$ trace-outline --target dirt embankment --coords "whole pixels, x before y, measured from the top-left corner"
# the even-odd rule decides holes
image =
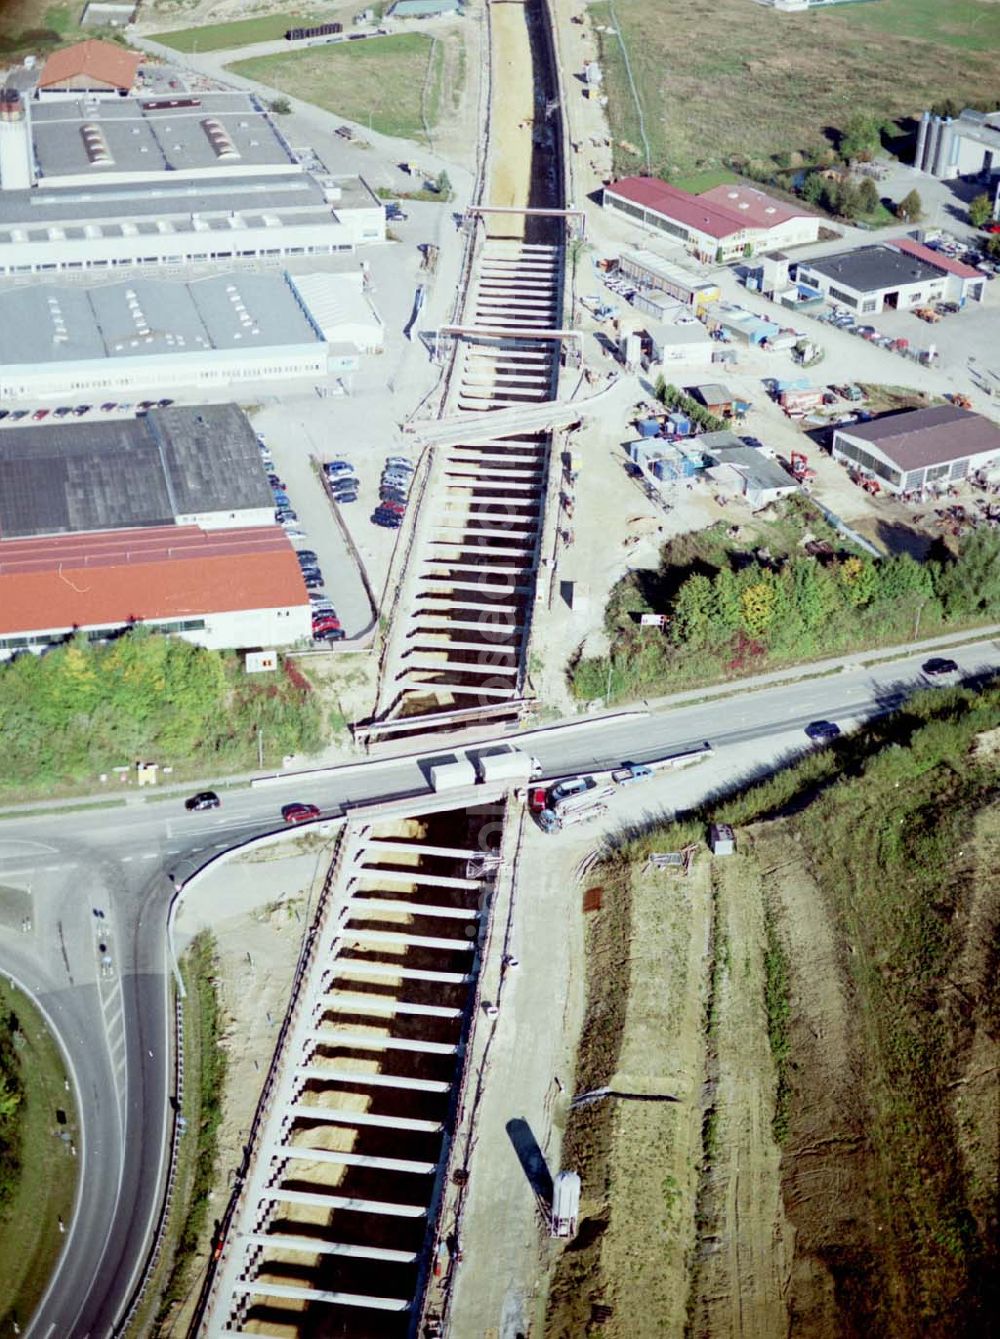
[[[622,1092],[672,1094],[673,1104],[604,1099],[571,1115],[562,1164],[583,1173],[582,1227],[556,1267],[548,1314],[548,1336],[806,1336],[810,1339],[953,1339],[997,1333],[1000,1152],[1000,816],[996,730],[968,750],[959,726],[927,724],[907,750],[892,746],[868,760],[861,773],[813,798],[795,817],[752,825],[738,833],[739,853],[724,860],[700,856],[687,880],[650,872],[644,862],[649,848],[668,849],[678,834],[660,831],[594,872],[604,898],[588,929],[588,1015],[575,1092],[608,1085]]]

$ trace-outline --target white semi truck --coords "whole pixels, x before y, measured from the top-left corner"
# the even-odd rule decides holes
[[[478,784],[497,784],[524,785],[541,774],[542,769],[538,759],[520,749],[508,746],[486,753],[477,753],[474,759],[463,755],[432,764],[428,773],[431,786],[435,792],[468,787]]]

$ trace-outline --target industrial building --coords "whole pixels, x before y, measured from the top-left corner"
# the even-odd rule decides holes
[[[708,474],[719,486],[745,496],[752,510],[758,510],[774,502],[799,491],[799,485],[777,460],[760,449],[749,447],[730,431],[723,431],[705,434],[697,438],[697,444],[708,459]]]
[[[738,185],[722,185],[696,196],[652,177],[629,177],[616,182],[603,189],[603,205],[676,240],[703,261],[727,262],[759,250],[807,244],[818,240],[821,220],[815,215],[770,196],[754,188]]]
[[[649,322],[645,327],[652,347],[649,362],[649,370],[659,370],[668,381],[678,369],[707,368],[724,352],[716,341],[712,340],[705,326],[697,320],[689,319],[670,323]]]
[[[888,244],[872,245],[798,262],[796,274],[797,282],[819,292],[826,298],[866,315],[888,310],[905,310],[947,299],[960,301],[981,301],[986,281],[982,273],[905,237]]]
[[[876,478],[884,490],[894,493],[910,493],[934,485],[943,486],[962,479],[979,470],[989,471],[1000,466],[1000,428],[984,417],[949,404],[885,415],[868,422],[842,426],[834,430],[832,448],[833,457],[867,476]]]
[[[196,96],[125,98],[110,102],[79,97],[50,104],[31,102],[13,88],[0,94],[0,276],[219,263],[279,266],[290,257],[331,256],[385,240],[385,207],[359,176],[328,174],[318,160],[295,154],[256,98],[243,93],[201,93]]]
[[[965,108],[957,118],[940,117],[924,111],[919,125],[914,165],[917,169],[937,178],[949,180],[961,177],[982,177],[994,178],[1000,175],[1000,111],[985,113]]]
[[[91,100],[126,97],[137,87],[142,56],[117,44],[95,39],[89,39],[53,52],[45,61],[39,73],[35,93],[38,99],[78,99],[82,94]]]
[[[620,274],[638,287],[635,304],[642,311],[642,302],[648,295],[661,294],[673,298],[696,311],[720,297],[720,289],[716,283],[699,278],[675,262],[669,260],[648,249],[622,252],[618,266]]]
[[[32,285],[0,291],[0,396],[6,401],[134,395],[149,398],[169,390],[201,388],[216,394],[262,381],[300,379],[323,380],[332,373],[350,372],[358,366],[358,350],[381,347],[381,325],[362,289],[363,275],[359,272],[321,275],[311,290],[308,276],[238,273],[193,280],[144,279],[89,286]],[[312,315],[303,291],[324,299],[323,328]]]
[[[76,630],[103,639],[139,621],[215,649],[289,644],[311,638],[310,605],[296,557],[283,530],[274,524],[274,506],[251,424],[235,405],[154,409],[145,419],[11,429],[0,436],[0,657],[55,644]]]

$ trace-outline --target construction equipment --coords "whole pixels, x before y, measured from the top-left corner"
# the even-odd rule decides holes
[[[792,451],[790,459],[790,472],[797,482],[803,482],[816,477],[816,472],[808,464],[807,458],[804,453]]]

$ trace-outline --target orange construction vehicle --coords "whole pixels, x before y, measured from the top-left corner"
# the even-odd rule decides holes
[[[807,458],[804,453],[792,451],[790,459],[791,472],[796,481],[801,482],[816,478],[816,472],[808,464]]]

